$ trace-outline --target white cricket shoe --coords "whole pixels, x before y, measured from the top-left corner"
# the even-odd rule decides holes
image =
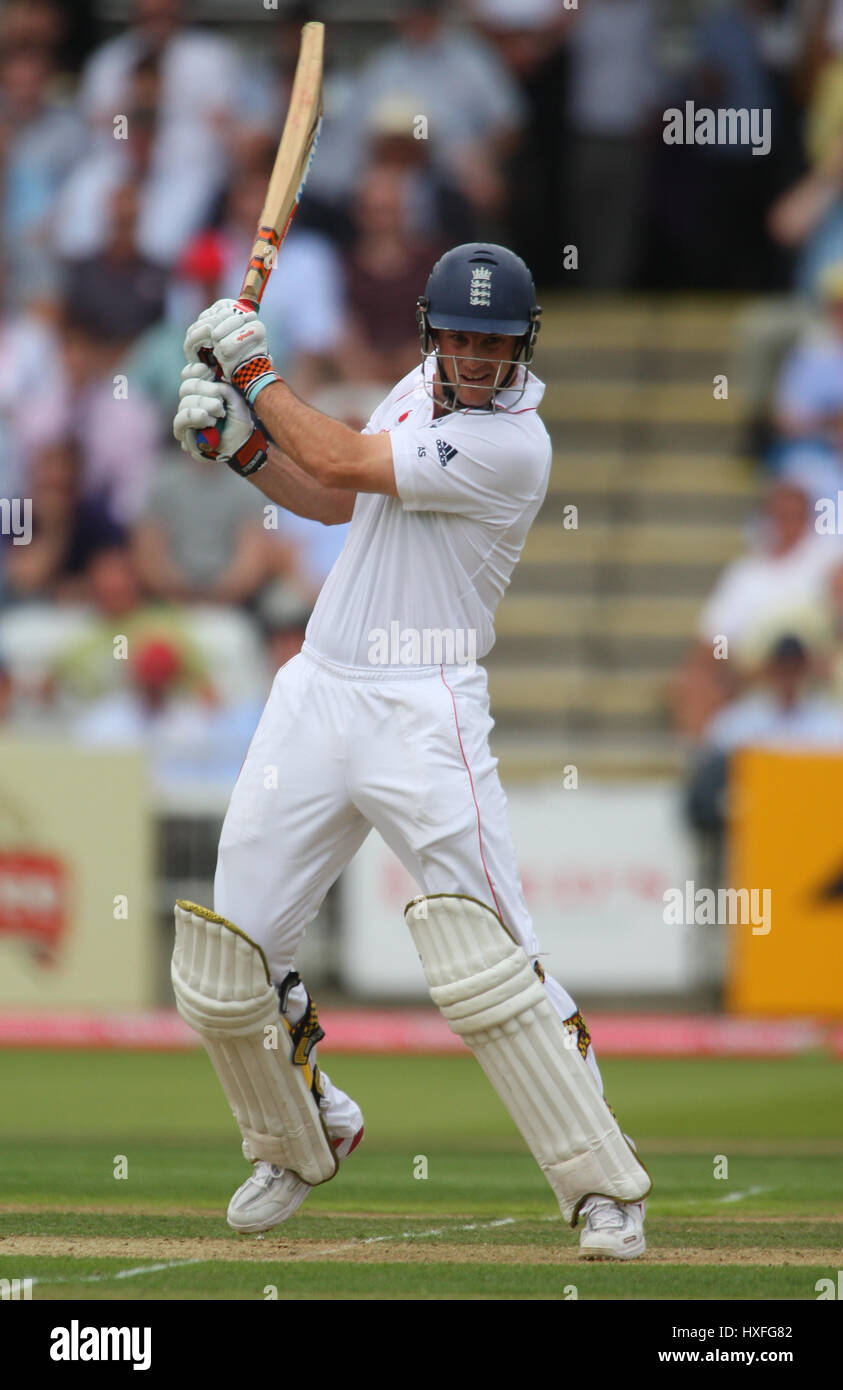
[[[227,1223],[239,1233],[250,1234],[264,1232],[288,1220],[302,1204],[312,1187],[293,1173],[266,1161],[260,1160],[255,1163],[250,1177],[237,1189],[230,1201],[227,1212]],[[363,1127],[352,1137],[335,1139],[332,1141],[339,1160],[345,1159],[354,1149],[363,1137]]]
[[[588,1199],[581,1210],[585,1223],[580,1235],[579,1250],[580,1257],[586,1259],[631,1259],[642,1255],[647,1247],[643,1231],[644,1202],[620,1203],[604,1197],[593,1197]]]

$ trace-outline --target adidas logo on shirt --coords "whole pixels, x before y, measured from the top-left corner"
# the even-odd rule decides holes
[[[437,452],[439,457],[439,461],[442,467],[446,467],[449,460],[454,457],[457,452],[456,448],[448,444],[441,438],[436,441]]]

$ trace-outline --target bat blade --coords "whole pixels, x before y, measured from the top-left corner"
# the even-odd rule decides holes
[[[303,25],[300,49],[284,128],[269,182],[248,266],[241,287],[240,300],[244,307],[255,308],[259,305],[278,253],[294,215],[313,159],[322,119],[322,83],[324,40],[324,25],[316,20]]]

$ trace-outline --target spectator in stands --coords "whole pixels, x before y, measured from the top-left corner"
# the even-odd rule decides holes
[[[819,0],[809,8],[803,69],[808,106],[805,125],[805,144],[812,164],[821,165],[839,138],[843,122],[843,4],[838,0]]]
[[[220,137],[205,150],[197,140],[195,124],[166,125],[162,117],[162,89],[166,84],[156,56],[142,56],[131,72],[131,80],[123,104],[110,107],[110,132],[73,170],[60,192],[56,209],[55,247],[59,255],[71,261],[101,253],[109,237],[108,202],[116,189],[130,182],[137,188],[139,205],[136,240],[139,251],[153,264],[171,265],[206,218],[226,178],[225,144]],[[198,75],[204,83],[208,76],[200,70]]]
[[[570,66],[567,40],[578,15],[575,8],[566,9],[556,0],[470,0],[470,13],[494,47],[502,63],[522,92],[526,111],[524,136],[504,168],[508,197],[507,221],[512,233],[505,241],[523,256],[539,284],[561,284],[566,274],[562,249],[566,241],[569,218],[563,197],[569,145],[564,136]],[[464,236],[447,238],[451,243],[472,238]]]
[[[210,460],[199,461],[180,453],[167,455],[154,482],[146,508],[133,533],[133,553],[141,583],[150,595],[174,601],[245,605],[257,595],[268,575],[268,544],[262,522],[262,499],[255,489],[246,486],[223,464]]]
[[[207,665],[190,633],[187,612],[177,605],[144,601],[128,547],[113,546],[96,551],[86,568],[84,596],[90,606],[84,629],[74,634],[55,659],[50,677],[61,705],[78,707],[125,687],[129,670],[128,657],[150,642],[166,643],[178,664],[177,687],[181,693],[207,695],[211,687]]]
[[[50,255],[52,226],[58,189],[84,150],[82,126],[69,107],[51,94],[52,69],[49,49],[32,45],[0,45],[0,234],[10,266],[6,289],[17,305],[48,299],[56,284]]]
[[[783,749],[843,747],[843,706],[827,696],[810,690],[814,665],[800,637],[787,633],[774,641],[763,666],[757,686],[717,713],[705,732],[706,747],[732,753],[741,747],[762,747]]]
[[[794,284],[799,293],[816,298],[821,297],[822,277],[829,268],[843,262],[843,128],[826,150],[821,161],[802,176],[775,201],[768,214],[767,225],[771,236],[781,245],[795,254]]]
[[[828,267],[821,278],[820,287],[823,319],[799,340],[785,360],[780,376],[774,409],[776,428],[789,439],[811,440],[825,437],[830,424],[843,413],[843,260]]]
[[[281,367],[299,394],[309,396],[324,379],[334,377],[340,368],[340,349],[345,324],[340,263],[336,251],[324,235],[292,225],[264,294],[260,310]],[[190,322],[204,306],[220,297],[238,297],[275,155],[276,144],[262,139],[240,148],[236,174],[227,197],[222,226],[200,232],[187,247],[171,292],[169,314],[180,326]]]
[[[231,785],[245,756],[255,727],[253,702],[220,703],[207,694],[203,697],[185,692],[182,657],[176,647],[162,638],[149,638],[129,654],[126,686],[94,701],[74,722],[73,735],[81,744],[102,748],[132,748],[144,752],[156,791],[184,791],[187,786],[215,781],[221,786]]]
[[[694,161],[693,199],[697,221],[705,226],[705,235],[692,237],[698,283],[733,289],[766,289],[772,270],[763,226],[765,210],[774,191],[771,181],[772,162],[767,156],[758,157],[749,143],[721,143],[695,147],[685,155]],[[761,26],[768,0],[732,0],[703,16],[696,37],[696,62],[690,95],[699,108],[770,112],[773,131],[778,132],[779,124],[774,85],[764,63]]]
[[[355,80],[343,108],[342,129],[334,129],[331,173],[334,199],[350,197],[371,156],[372,113],[385,101],[408,95],[418,99],[416,138],[430,139],[433,162],[450,172],[479,216],[488,220],[500,216],[506,198],[500,163],[518,140],[524,119],[524,103],[516,85],[491,48],[478,34],[445,26],[446,0],[411,0],[394,21],[397,36],[374,54]],[[314,166],[317,188],[323,187],[328,175]]]
[[[718,707],[734,695],[744,670],[757,660],[759,648],[789,628],[799,631],[812,621],[812,613],[823,596],[830,572],[841,562],[841,538],[816,533],[811,500],[800,485],[780,480],[769,487],[762,512],[759,543],[747,554],[726,567],[703,609],[699,622],[697,642],[680,669],[673,690],[674,719],[679,730],[697,739]]]
[[[843,485],[843,262],[824,271],[820,286],[823,302],[822,318],[813,318],[782,361],[771,410],[772,422],[776,432],[767,460],[781,477],[800,483],[814,498],[834,496]]]
[[[55,400],[44,402],[44,409],[55,423],[55,433],[78,444],[82,465],[81,488],[85,497],[103,500],[112,519],[121,527],[131,526],[141,512],[158,457],[161,424],[156,408],[126,376],[120,356],[120,344],[114,344],[80,323],[67,320],[62,335],[62,383]]]
[[[717,636],[725,635],[738,653],[742,646],[750,648],[754,635],[771,619],[781,622],[789,611],[800,611],[817,600],[823,593],[829,575],[841,559],[841,538],[818,534],[814,525],[815,516],[810,499],[803,489],[791,482],[774,483],[768,490],[761,518],[760,544],[726,568],[704,608],[699,625],[699,638],[710,646]]]
[[[360,380],[387,382],[400,377],[418,365],[420,352],[414,305],[443,246],[414,235],[409,205],[410,188],[406,176],[397,175],[391,167],[374,165],[366,171],[354,201],[355,243],[345,258],[346,294],[351,325],[343,357]]]
[[[577,285],[604,289],[619,289],[634,284],[640,263],[645,220],[651,147],[650,128],[660,93],[654,50],[654,16],[652,0],[590,0],[578,10],[569,41],[571,62],[568,116],[570,142],[568,151],[569,197],[573,235],[564,239],[577,245],[579,256]]]
[[[809,750],[836,751],[843,749],[843,704],[812,688],[817,664],[799,637],[787,634],[778,637],[769,649],[754,688],[725,705],[714,716],[705,732],[703,748],[688,783],[685,800],[687,817],[695,830],[715,839],[709,841],[720,876],[723,870],[720,839],[729,814],[728,788],[731,756],[743,748],[762,748],[783,751]]]
[[[0,9],[0,52],[20,47],[43,49],[49,56],[51,66],[62,78],[75,77],[81,65],[80,58],[90,45],[90,37],[94,24],[90,11],[96,0],[5,0]]]
[[[475,238],[476,222],[470,203],[452,172],[432,160],[430,141],[416,138],[413,132],[421,102],[404,93],[387,99],[371,110],[368,129],[371,157],[369,166],[390,170],[405,186],[409,221],[415,236],[445,245],[459,244]],[[354,228],[349,229],[349,246],[353,240]]]
[[[203,128],[207,135],[207,153],[232,120],[244,86],[245,68],[232,44],[226,38],[185,24],[182,0],[134,0],[132,22],[120,34],[104,43],[92,54],[81,76],[79,98],[84,118],[110,136],[114,113],[125,111],[131,99],[133,76],[141,62],[151,59],[161,76],[161,123],[167,132],[180,127],[193,128],[195,137]]]
[[[107,239],[101,253],[66,264],[63,278],[63,297],[66,316],[112,343],[126,344],[162,317],[165,303],[166,275],[164,270],[141,253],[137,245],[138,194],[133,184],[124,184],[116,188],[109,197]]]
[[[81,487],[81,462],[78,451],[70,441],[45,447],[36,457],[32,471],[32,538],[28,545],[13,545],[8,537],[4,537],[4,580],[7,598],[20,600],[38,597],[65,599],[83,597],[86,571],[93,556],[102,549],[122,543],[125,537],[101,499],[84,496]]]
[[[0,260],[0,497],[26,495],[34,456],[54,435],[57,425],[57,404],[61,386],[61,362],[58,336],[48,322],[33,313],[10,309],[6,288],[9,276]],[[31,383],[36,377],[39,382],[38,410],[32,408]]]

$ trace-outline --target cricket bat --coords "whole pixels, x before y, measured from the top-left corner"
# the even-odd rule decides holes
[[[237,303],[245,311],[258,310],[267,283],[298,206],[317,145],[322,117],[322,86],[324,35],[324,23],[312,21],[303,25],[299,54],[285,123],[257,226],[255,239]],[[219,428],[197,432],[197,444],[203,454],[215,458],[219,442]],[[221,375],[211,348],[200,349],[199,357]]]
[[[248,266],[242,284],[239,303],[244,309],[257,309],[281,246],[295,214],[314,155],[322,119],[322,88],[324,24],[312,20],[303,26],[299,54],[286,121],[267,189]]]

